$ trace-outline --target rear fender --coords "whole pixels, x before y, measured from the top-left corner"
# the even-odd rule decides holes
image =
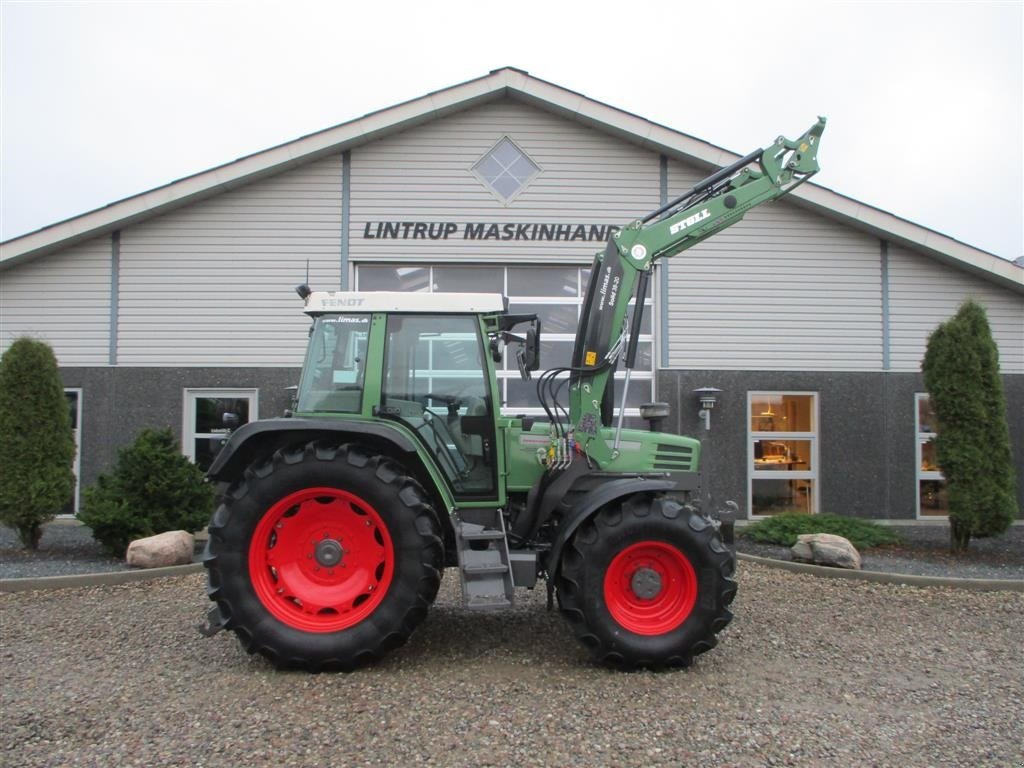
[[[453,506],[453,502],[412,439],[400,430],[388,423],[334,419],[276,418],[251,422],[233,432],[216,457],[207,474],[207,481],[228,486],[242,477],[247,467],[257,460],[271,455],[280,448],[324,440],[337,443],[358,443],[371,452],[386,455],[400,462],[424,489],[433,506],[437,521],[442,531],[448,565],[454,565],[454,533],[449,514]]]
[[[207,473],[208,481],[230,483],[242,476],[246,467],[262,456],[271,454],[277,449],[288,445],[301,444],[320,439],[355,440],[378,445],[399,457],[405,454],[417,455],[416,447],[409,438],[391,426],[374,422],[325,419],[277,418],[257,421],[246,424],[233,433],[217,455]]]

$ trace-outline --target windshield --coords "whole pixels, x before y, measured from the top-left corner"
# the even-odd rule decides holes
[[[370,315],[346,315],[321,316],[315,323],[308,349],[299,391],[297,410],[301,412],[339,412],[352,413],[361,411],[367,341],[370,327]]]

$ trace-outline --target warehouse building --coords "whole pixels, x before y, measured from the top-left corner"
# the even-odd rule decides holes
[[[544,326],[543,368],[567,363],[593,255],[619,226],[648,213],[737,155],[514,69],[501,70],[221,166],[3,243],[0,258],[0,345],[26,334],[49,341],[57,355],[77,428],[80,483],[88,485],[145,426],[172,426],[190,458],[208,465],[223,436],[222,413],[233,412],[243,421],[279,415],[288,407],[301,364],[308,324],[292,286],[305,281],[318,289],[502,292],[514,311],[539,313]],[[1000,351],[1022,505],[1024,509],[1024,268],[811,182],[776,203],[753,210],[742,222],[658,268],[627,404],[629,422],[639,423],[639,405],[661,399],[673,408],[662,428],[699,437],[705,442],[703,494],[714,507],[733,499],[745,516],[759,516],[790,508],[877,518],[933,518],[945,515],[943,482],[930,449],[935,427],[919,370],[928,334],[969,296],[986,307]],[[531,386],[521,382],[513,363],[499,373],[506,413],[541,413]],[[699,388],[720,389],[708,418],[700,416]],[[808,126],[779,126],[797,134]]]

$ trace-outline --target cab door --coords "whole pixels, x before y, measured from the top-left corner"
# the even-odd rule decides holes
[[[472,501],[496,500],[499,495],[495,433],[494,375],[487,357],[479,319],[473,315],[429,315],[393,314],[387,317],[380,409],[389,417],[398,419],[410,427],[442,472],[457,500]]]

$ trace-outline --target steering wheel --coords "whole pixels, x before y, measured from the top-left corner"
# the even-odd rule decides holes
[[[424,409],[427,409],[427,402],[430,400],[441,401],[446,405],[449,419],[453,419],[458,416],[458,411],[465,403],[462,396],[467,387],[461,387],[456,394],[442,393],[424,393],[421,398]]]

